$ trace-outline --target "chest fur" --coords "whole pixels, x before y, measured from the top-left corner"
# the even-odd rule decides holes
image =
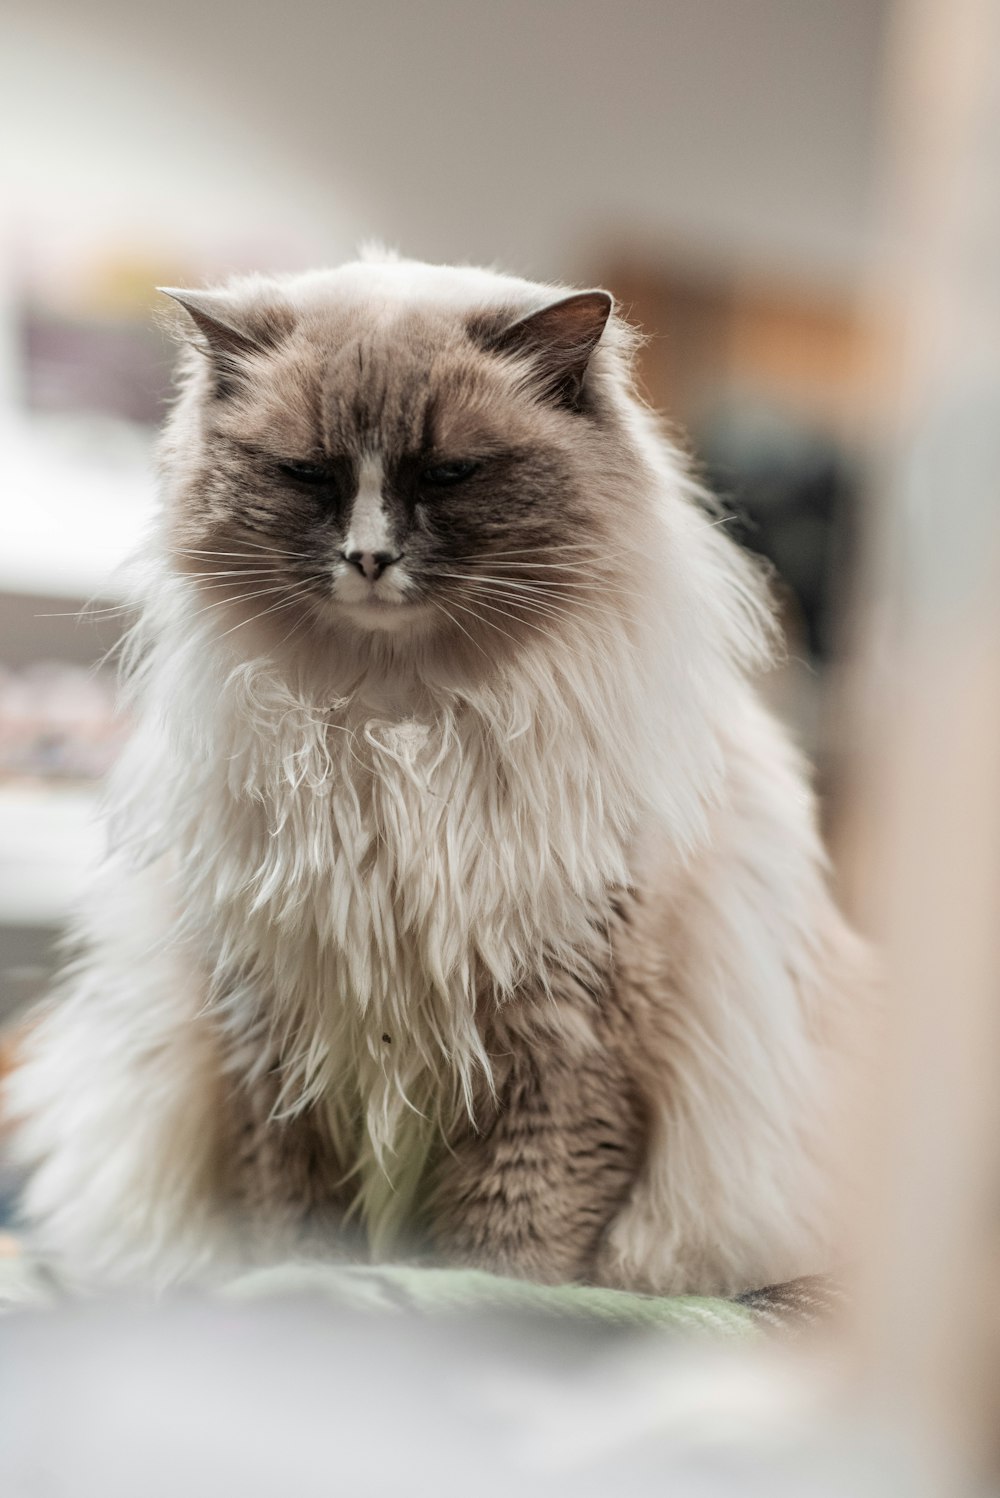
[[[338,998],[377,1013],[428,993],[469,998],[484,984],[501,994],[514,990],[551,950],[576,945],[603,890],[622,879],[625,860],[620,832],[608,826],[599,779],[590,767],[543,762],[527,734],[514,753],[468,724],[366,721],[330,725],[324,734],[275,762],[260,750],[231,760],[225,783],[217,786],[209,864],[213,907],[232,938],[253,944],[282,989],[311,981],[306,966],[331,999]]]
[[[267,1027],[282,1063],[282,1107],[321,1107],[338,1152],[359,1179],[361,1205],[372,1236],[387,1243],[407,1212],[433,1140],[472,1110],[491,1069],[482,1038],[482,1012],[531,982],[543,988],[550,965],[574,963],[594,940],[594,915],[609,887],[625,875],[624,837],[609,812],[605,788],[586,756],[557,756],[537,739],[537,724],[504,742],[475,723],[446,716],[436,722],[365,720],[282,725],[278,735],[244,740],[219,760],[209,796],[188,829],[188,899],[209,917],[202,927],[218,979],[217,1001],[239,1028],[246,1017]]]

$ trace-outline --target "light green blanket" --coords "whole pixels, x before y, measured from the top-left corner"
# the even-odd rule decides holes
[[[749,1307],[719,1298],[684,1296],[662,1298],[583,1286],[542,1286],[473,1270],[388,1265],[373,1267],[291,1262],[238,1275],[214,1292],[229,1301],[262,1301],[304,1296],[340,1307],[380,1314],[410,1313],[430,1317],[455,1316],[470,1312],[527,1314],[613,1327],[744,1337],[755,1335],[757,1319]],[[51,1306],[63,1299],[57,1284],[41,1265],[23,1253],[0,1259],[0,1309]]]
[[[705,1332],[741,1336],[753,1335],[756,1323],[750,1308],[724,1299],[692,1296],[656,1297],[580,1285],[544,1286],[467,1269],[445,1269],[391,1265],[368,1268],[301,1264],[288,1264],[239,1276],[222,1291],[229,1299],[254,1299],[306,1294],[345,1306],[381,1312],[409,1311],[428,1316],[453,1315],[470,1311],[493,1312],[514,1311],[630,1328],[657,1328],[682,1332]]]

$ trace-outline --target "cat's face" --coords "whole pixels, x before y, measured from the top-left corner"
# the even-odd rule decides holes
[[[338,285],[335,277],[304,296],[293,283],[254,283],[250,292],[176,293],[199,328],[203,355],[166,448],[168,465],[182,480],[173,485],[170,535],[175,565],[193,575],[227,629],[313,647],[324,635],[439,644],[493,658],[608,607],[608,588],[620,580],[621,520],[616,500],[629,458],[615,411],[590,368],[612,305],[606,292],[559,298],[527,316],[515,305],[468,307]]]

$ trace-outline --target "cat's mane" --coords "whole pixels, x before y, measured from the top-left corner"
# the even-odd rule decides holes
[[[127,693],[138,727],[115,775],[115,839],[143,859],[170,845],[192,944],[213,966],[211,1002],[237,1033],[268,1020],[285,1061],[281,1106],[294,1109],[329,1098],[333,1137],[347,1149],[355,1085],[366,1098],[370,1155],[360,1169],[369,1230],[383,1244],[404,1217],[429,1138],[417,1116],[433,1126],[471,1104],[477,1080],[490,1077],[476,1022],[475,989],[484,971],[502,998],[528,973],[585,966],[602,890],[628,884],[636,827],[655,825],[681,863],[702,845],[725,780],[723,744],[746,707],[743,671],[765,660],[771,638],[767,595],[754,571],[705,516],[695,485],[637,410],[637,428],[671,501],[662,518],[662,590],[636,636],[632,621],[605,613],[567,639],[552,630],[489,681],[450,683],[434,651],[410,653],[406,665],[421,681],[413,715],[399,716],[366,700],[366,655],[379,681],[392,645],[380,639],[351,649],[343,675],[288,682],[268,656],[247,660],[199,602],[194,584],[164,565],[162,546],[153,543],[142,568],[142,617],[128,644]],[[416,1012],[406,1006],[405,980],[371,938],[372,908],[388,911],[401,894],[421,932],[419,989],[430,974],[429,1002]],[[398,840],[376,890],[364,830],[373,772]],[[278,1007],[255,973],[250,923],[255,919],[280,979]],[[317,1016],[312,995],[345,982],[359,1001]],[[409,1044],[370,1051],[371,1036],[408,1034]],[[509,826],[510,805],[495,791],[499,779],[516,793],[518,822]],[[323,908],[327,940],[306,937]],[[437,781],[441,817],[427,817]],[[211,930],[199,930],[198,912],[210,911]],[[335,830],[326,810],[341,798]]]
[[[280,1110],[322,1107],[341,1157],[354,1160],[361,1208],[376,1248],[388,1245],[408,1214],[434,1132],[465,1111],[491,1074],[477,1011],[485,987],[497,1005],[555,969],[586,982],[588,964],[600,965],[607,893],[636,882],[644,848],[653,847],[656,879],[670,883],[701,862],[705,884],[688,895],[690,962],[704,963],[697,1003],[670,1013],[678,1075],[652,1126],[672,1142],[641,1190],[619,1249],[629,1274],[659,1286],[737,1284],[806,1240],[810,1206],[799,1187],[805,1113],[816,1075],[815,1034],[828,909],[823,863],[798,762],[754,699],[748,675],[768,660],[774,641],[770,602],[759,572],[715,523],[685,465],[634,392],[631,329],[613,318],[588,371],[632,447],[636,462],[615,496],[625,545],[643,550],[628,608],[600,598],[566,630],[554,624],[478,678],[430,642],[334,633],[332,648],[295,661],[252,650],[172,563],[164,518],[135,570],[141,617],[127,645],[127,696],[136,727],[109,788],[113,852],[82,921],[98,957],[77,972],[46,1057],[27,1072],[21,1093],[38,1115],[23,1129],[23,1150],[43,1160],[29,1188],[29,1208],[96,1262],[113,1254],[100,1237],[129,1181],[116,1128],[133,1115],[190,1153],[197,1128],[210,1129],[215,1095],[208,1080],[199,1118],[161,1119],[140,1075],[117,1075],[110,1120],[81,1116],[71,1083],[82,1056],[111,1067],[112,1038],[129,1008],[139,952],[179,965],[163,978],[164,1008],[180,985],[201,986],[192,1010],[221,1019],[245,1073],[280,1058]],[[280,283],[304,317],[333,290],[378,305],[530,312],[564,291],[472,269],[427,267],[385,257]],[[119,1244],[113,1252],[180,1262],[201,1252],[193,1177],[170,1140],[160,1164],[162,1192],[144,1249]],[[190,357],[164,453],[167,506],[203,395],[204,362]],[[179,1069],[211,1066],[179,1041],[157,1040],[165,1013],[149,1013],[142,1034]],[[538,1008],[571,1052],[587,1022],[550,995]],[[85,1203],[65,1208],[66,1176],[97,1157],[106,1167]],[[697,924],[726,931],[732,951],[700,951]],[[397,707],[385,696],[384,678],[405,666],[410,688]],[[251,302],[275,284],[256,277],[230,289]],[[730,1201],[725,1184],[736,1172],[747,1188]]]

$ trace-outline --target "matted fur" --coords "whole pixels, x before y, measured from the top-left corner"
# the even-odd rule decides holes
[[[129,647],[128,689],[136,730],[109,787],[112,853],[81,918],[81,957],[36,1031],[7,1099],[30,1176],[24,1206],[42,1245],[82,1275],[164,1280],[206,1270],[267,1208],[241,1178],[241,1142],[307,1121],[315,1149],[273,1170],[287,1192],[355,1206],[376,1255],[407,1244],[418,1227],[445,1255],[526,1273],[689,1292],[748,1289],[821,1266],[824,1216],[820,1154],[833,1032],[852,968],[851,943],[829,899],[810,795],[794,753],[755,699],[747,674],[768,658],[770,617],[759,578],[705,512],[680,462],[630,388],[630,332],[614,318],[578,355],[576,382],[541,388],[531,346],[503,348],[504,329],[569,294],[484,271],[426,267],[386,257],[294,279],[245,281],[191,306],[208,345],[190,352],[163,449],[163,515],[138,572],[142,619]],[[442,499],[447,524],[407,490],[410,454],[428,441],[444,454],[487,453],[479,500]],[[379,525],[407,527],[405,554],[375,595],[335,548],[381,503]],[[586,1153],[567,1144],[598,1107],[573,1077],[617,1078],[636,1106]],[[278,479],[273,465],[318,455],[331,465],[327,509]],[[585,1172],[601,1148],[622,1161],[596,1222]],[[550,1133],[526,1152],[515,1113],[527,1095]],[[507,592],[491,595],[460,580],[492,557]],[[560,1218],[566,1156],[578,1206]],[[506,1231],[513,1201],[527,1217],[516,1242]],[[545,1244],[561,1232],[575,1246],[552,1257]]]

